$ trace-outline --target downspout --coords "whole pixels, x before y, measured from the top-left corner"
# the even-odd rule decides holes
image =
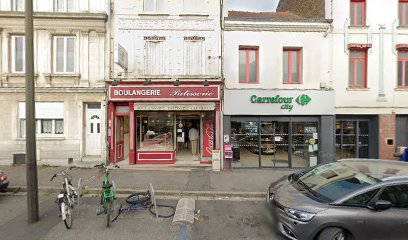
[[[380,33],[379,38],[380,36],[379,43],[379,92],[377,100],[377,102],[386,102],[387,100],[385,96],[384,85],[384,31],[386,27],[384,24],[380,24],[379,27]]]
[[[224,95],[225,86],[224,69],[224,0],[220,0],[220,38],[221,54],[220,59],[221,69],[220,67],[221,73],[220,72],[221,80],[221,85],[222,83],[221,90],[220,105],[220,113],[219,126],[220,126],[219,133],[220,131],[218,142],[219,140],[220,146],[220,170],[224,169],[223,162],[224,164],[223,158],[224,160],[224,146],[223,137],[224,133],[223,124],[224,115],[223,111]]]

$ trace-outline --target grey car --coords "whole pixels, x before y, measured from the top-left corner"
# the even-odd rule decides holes
[[[287,238],[293,240],[391,240],[408,239],[408,163],[388,160],[369,160],[349,159],[321,165],[296,173],[286,176],[271,184],[268,189],[266,202],[278,230]]]

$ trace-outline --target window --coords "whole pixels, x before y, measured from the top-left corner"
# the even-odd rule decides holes
[[[36,129],[36,133],[37,137],[56,137],[60,136],[64,134],[63,104],[59,102],[38,102],[35,104],[36,108],[36,124],[35,122]],[[23,139],[25,136],[25,126],[26,122],[25,115],[25,102],[20,102],[18,107],[19,109],[19,136]]]
[[[153,12],[163,12],[164,10],[164,0],[144,0],[144,11]]]
[[[365,0],[351,0],[350,5],[350,12],[351,26],[364,26],[366,23],[366,4]]]
[[[75,37],[69,36],[70,37],[64,36],[57,36],[59,37],[54,37],[54,72],[59,73],[73,73],[75,68]]]
[[[11,42],[12,55],[11,53],[12,61],[12,72],[15,73],[21,73],[25,72],[25,37],[23,36],[13,36],[11,37],[12,43]]]
[[[397,186],[392,186],[385,188],[379,197],[379,200],[383,200],[391,202],[395,208],[399,208],[408,209],[408,185],[395,185]]]
[[[284,49],[283,52],[283,83],[288,84],[297,84],[302,83],[301,79],[302,65],[302,58],[301,49]]]
[[[401,88],[403,88],[408,87],[408,51],[398,51],[398,82],[397,86]]]
[[[402,26],[407,26],[408,24],[408,0],[399,0],[399,25]]]
[[[373,197],[377,194],[378,190],[379,189],[375,189],[356,196],[344,202],[344,204],[348,205],[361,206],[366,206]]]
[[[173,140],[174,128],[174,116],[172,112],[138,112],[137,117],[137,137],[138,147],[137,145],[139,151],[169,151],[174,150]]]
[[[185,37],[184,46],[184,63],[185,75],[200,75],[204,74],[205,55],[203,49],[205,45],[204,42],[204,38],[202,37]]]
[[[203,0],[184,0],[183,8],[184,12],[205,12],[206,10],[205,1]]]
[[[54,0],[54,11],[57,12],[73,12],[74,10],[74,0]]]
[[[336,132],[335,134],[336,138],[336,159],[361,158],[369,158],[369,121],[362,120],[358,121],[336,121]]]
[[[165,56],[164,41],[160,40],[161,41],[146,40],[145,42],[146,66],[146,70],[145,74],[148,75],[165,75]]]
[[[350,56],[349,54],[350,59],[349,64],[349,88],[366,88],[367,86],[367,54],[367,50],[350,50]]]
[[[12,6],[11,4],[12,8],[12,11],[25,11],[25,0],[12,0],[11,2]]]
[[[258,70],[259,60],[258,48],[250,48],[240,47],[239,50],[239,82],[242,83],[258,83]]]

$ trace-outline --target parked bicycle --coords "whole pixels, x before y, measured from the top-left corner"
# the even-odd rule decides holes
[[[111,182],[109,179],[109,170],[110,166],[103,163],[102,164],[96,165],[94,166],[101,169],[104,169],[105,173],[105,176],[102,185],[101,198],[100,202],[101,206],[101,210],[96,214],[99,215],[103,213],[106,215],[106,227],[109,227],[112,221],[111,222],[111,217],[114,211],[115,207],[116,193],[115,195],[116,188],[115,184],[113,180]],[[115,165],[111,165],[117,168],[119,168],[119,166]]]
[[[53,175],[50,181],[53,181],[55,177],[60,176],[64,177],[63,185],[63,189],[57,197],[56,203],[58,203],[59,208],[61,215],[61,217],[67,229],[70,229],[72,226],[72,211],[75,205],[78,205],[78,214],[79,210],[80,200],[82,196],[83,187],[83,183],[82,178],[79,178],[77,187],[72,186],[72,176],[66,171],[71,170],[76,167],[69,167],[61,172]]]

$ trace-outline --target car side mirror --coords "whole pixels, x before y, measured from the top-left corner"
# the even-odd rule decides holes
[[[391,202],[383,200],[379,200],[377,201],[373,204],[372,205],[371,207],[373,210],[380,211],[386,210],[392,207],[394,205]]]

